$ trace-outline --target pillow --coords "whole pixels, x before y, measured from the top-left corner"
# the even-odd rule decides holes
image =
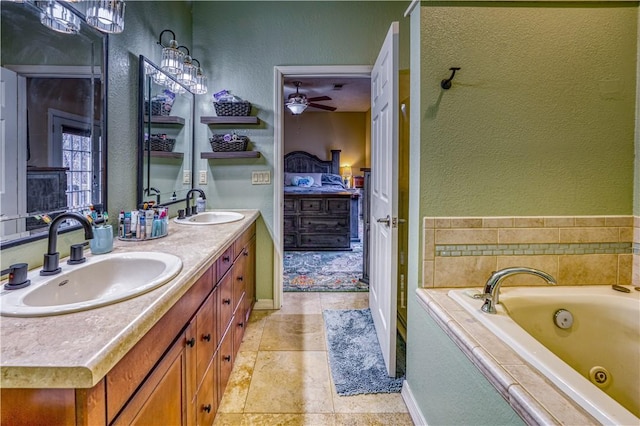
[[[314,180],[311,186],[316,187],[320,187],[322,184],[322,173],[306,173],[304,172],[298,173],[284,172],[284,186],[297,186],[292,181],[294,177],[310,177]]]
[[[294,186],[305,187],[310,187],[314,185],[314,181],[313,177],[309,176],[296,176],[292,178],[292,183]]]
[[[341,188],[345,188],[345,186],[343,180],[341,176],[336,174],[323,173],[321,181],[323,185],[337,185],[343,187]]]

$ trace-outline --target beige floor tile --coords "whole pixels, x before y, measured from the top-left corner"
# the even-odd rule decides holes
[[[285,292],[283,295],[282,308],[276,313],[281,314],[321,314],[320,293],[315,292],[311,293],[301,292]]]
[[[368,413],[364,414],[360,413],[358,414],[336,414],[335,423],[336,426],[413,426],[413,423],[408,413]]]
[[[289,350],[325,351],[326,347],[323,317],[319,314],[309,315],[288,314],[284,315],[274,315],[268,318],[265,324],[259,348],[260,351]]]
[[[322,310],[360,309],[365,309],[369,306],[368,302],[369,292],[344,292],[340,293],[330,292],[320,294],[320,299]]]
[[[335,414],[264,414],[227,414],[217,415],[214,426],[281,426],[331,426],[335,425]]]
[[[400,393],[391,393],[369,394],[346,396],[341,396],[336,393],[332,383],[333,399],[334,409],[335,413],[407,413],[408,411]]]
[[[326,352],[320,351],[262,351],[258,353],[245,408],[245,413],[333,413],[332,392],[330,385],[328,361]]]
[[[257,351],[259,347],[265,323],[269,317],[273,315],[275,311],[257,311],[253,310],[251,314],[242,342],[241,346],[238,350],[243,351]]]
[[[258,351],[240,351],[237,357],[223,397],[218,411],[224,413],[243,413],[250,384],[252,379],[255,363],[258,355]]]

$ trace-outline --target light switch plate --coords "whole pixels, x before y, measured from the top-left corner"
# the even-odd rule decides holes
[[[200,170],[199,173],[198,184],[203,185],[207,184],[207,171],[205,170]]]
[[[183,173],[183,184],[190,184],[191,182],[191,175],[190,170],[184,170]]]
[[[270,171],[253,171],[252,174],[252,184],[255,185],[267,185],[271,183],[270,176]]]

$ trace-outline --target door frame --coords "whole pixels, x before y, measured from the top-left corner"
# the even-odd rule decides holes
[[[273,106],[274,116],[273,124],[274,128],[273,175],[274,205],[273,224],[274,250],[273,263],[273,309],[280,309],[282,305],[283,291],[283,221],[284,211],[283,202],[284,172],[283,168],[284,109],[284,79],[294,77],[365,77],[370,78],[373,67],[369,65],[312,65],[308,66],[274,66],[274,102]]]

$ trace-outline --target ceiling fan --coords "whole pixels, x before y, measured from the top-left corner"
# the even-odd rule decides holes
[[[296,92],[289,95],[285,104],[294,115],[300,115],[307,107],[311,107],[331,111],[335,111],[337,108],[330,106],[319,104],[315,102],[332,100],[330,97],[326,96],[307,98],[307,95],[299,93],[299,88],[303,83],[299,81],[294,81],[293,83],[296,87]]]

